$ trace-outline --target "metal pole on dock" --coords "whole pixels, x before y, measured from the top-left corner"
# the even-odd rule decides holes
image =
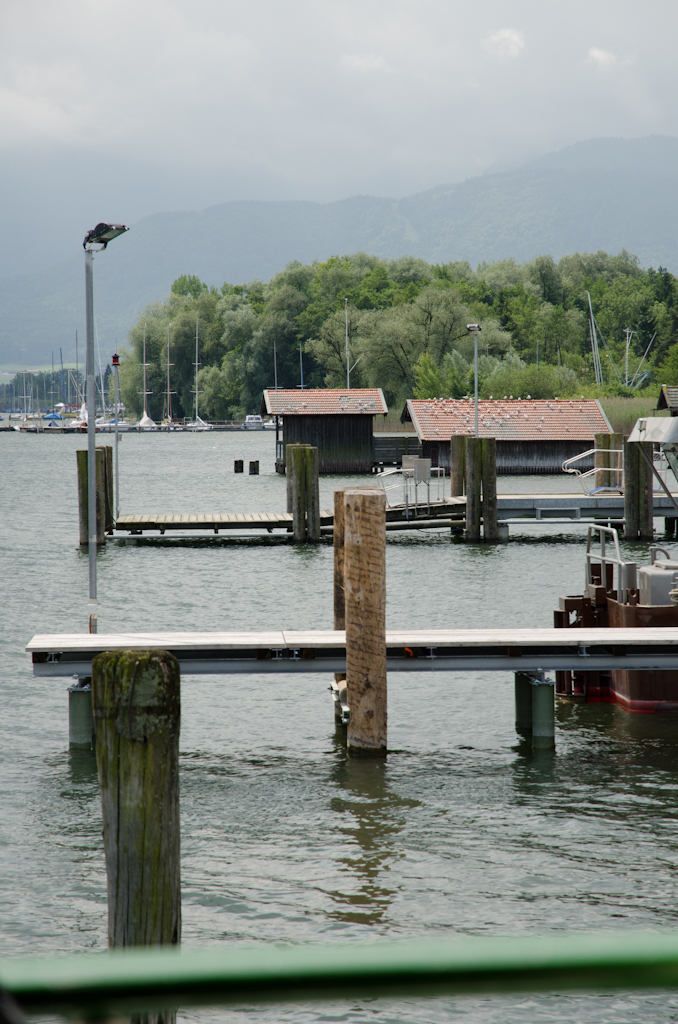
[[[88,437],[87,462],[88,498],[87,502],[88,514],[89,597],[88,605],[89,633],[97,633],[97,590],[96,567],[97,539],[96,518],[96,441],[95,437],[96,423],[96,411],[94,365],[93,271],[93,251],[85,249],[86,306],[86,386],[88,422],[87,427]]]
[[[175,656],[163,651],[119,651],[100,654],[92,660],[92,684],[98,772],[101,794],[108,895],[108,938],[110,947],[172,945],[180,942],[181,916],[180,887],[180,836],[178,762],[180,715],[180,668]]]
[[[349,751],[385,757],[387,747],[387,686],[385,624],[386,589],[385,584],[385,522],[386,496],[379,488],[351,488],[344,491],[344,526],[347,701],[350,711],[347,738]]]

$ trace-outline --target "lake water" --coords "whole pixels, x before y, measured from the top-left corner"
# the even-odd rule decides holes
[[[607,705],[557,707],[557,752],[534,755],[519,749],[513,727],[513,681],[509,674],[394,675],[389,685],[389,755],[382,764],[349,759],[335,726],[327,679],[315,676],[182,679],[181,754],[183,945],[370,941],[383,938],[675,927],[678,860],[678,721],[633,717]],[[0,956],[102,950],[106,944],[105,874],[94,754],[68,752],[66,680],[34,680],[24,645],[36,632],[87,631],[87,556],[78,550],[75,455],[83,437],[0,435],[0,569],[3,629],[0,639]],[[219,537],[197,542],[111,542],[98,554],[99,631],[328,628],[332,625],[332,548],[325,543],[317,548],[230,542]],[[489,548],[453,543],[447,533],[389,535],[387,545],[388,627],[550,626],[559,594],[581,592],[585,527],[513,527],[510,544]],[[285,508],[285,480],[273,473],[273,434],[124,435],[120,444],[121,512],[279,511]],[[357,1001],[183,1014],[194,1021],[329,1021],[422,1022],[663,1021],[678,1017],[678,995],[638,994]],[[500,478],[500,490],[564,490],[562,478]],[[261,476],[233,475],[234,458],[260,459]],[[331,507],[333,490],[348,478],[321,478],[321,507]],[[647,545],[627,546],[637,561],[646,561]]]

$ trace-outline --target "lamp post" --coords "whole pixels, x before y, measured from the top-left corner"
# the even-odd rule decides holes
[[[478,438],[478,349],[478,334],[481,330],[480,324],[467,324],[467,330],[474,333],[474,385],[475,407],[475,437]]]
[[[97,633],[97,592],[96,569],[97,536],[96,523],[96,449],[95,445],[96,411],[94,364],[93,266],[93,253],[105,250],[108,242],[127,231],[127,227],[121,224],[98,223],[96,227],[86,233],[83,243],[85,254],[86,314],[86,333],[87,337],[86,358],[86,393],[88,436],[88,544],[89,566],[89,597],[88,608],[90,633]]]

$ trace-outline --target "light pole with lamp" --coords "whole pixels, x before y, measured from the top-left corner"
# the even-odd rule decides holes
[[[89,633],[97,633],[97,592],[96,569],[97,538],[96,519],[96,410],[94,364],[93,268],[93,253],[105,250],[108,242],[127,231],[127,227],[121,224],[98,223],[96,227],[86,233],[83,243],[85,254],[86,315],[87,346],[86,351],[86,393],[88,440],[88,501],[89,604]]]
[[[475,437],[478,438],[478,349],[478,334],[481,330],[480,324],[467,324],[467,330],[474,333],[474,386],[475,408]]]

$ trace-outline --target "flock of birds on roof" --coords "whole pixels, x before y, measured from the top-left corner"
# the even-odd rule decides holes
[[[508,421],[514,418],[522,418],[529,421],[529,413],[523,412],[516,408],[507,408],[503,403],[508,401],[517,402],[528,401],[545,405],[546,409],[553,412],[564,412],[564,405],[577,407],[577,400],[534,400],[528,395],[526,400],[519,398],[514,400],[512,396],[504,396],[503,400],[499,399],[479,400],[479,424],[485,426],[491,426],[493,421],[504,420]],[[441,412],[455,416],[461,416],[466,424],[471,422],[474,405],[474,399],[449,399],[435,398],[425,400],[424,411],[435,416]],[[481,412],[481,406],[487,406],[490,400],[498,409],[489,413]],[[546,417],[541,416],[536,426],[536,430],[541,430]],[[583,406],[579,405],[578,412],[584,412]],[[569,426],[565,424],[565,430],[569,432]],[[435,427],[434,431],[438,434],[439,428]],[[531,411],[539,413],[539,409]]]

